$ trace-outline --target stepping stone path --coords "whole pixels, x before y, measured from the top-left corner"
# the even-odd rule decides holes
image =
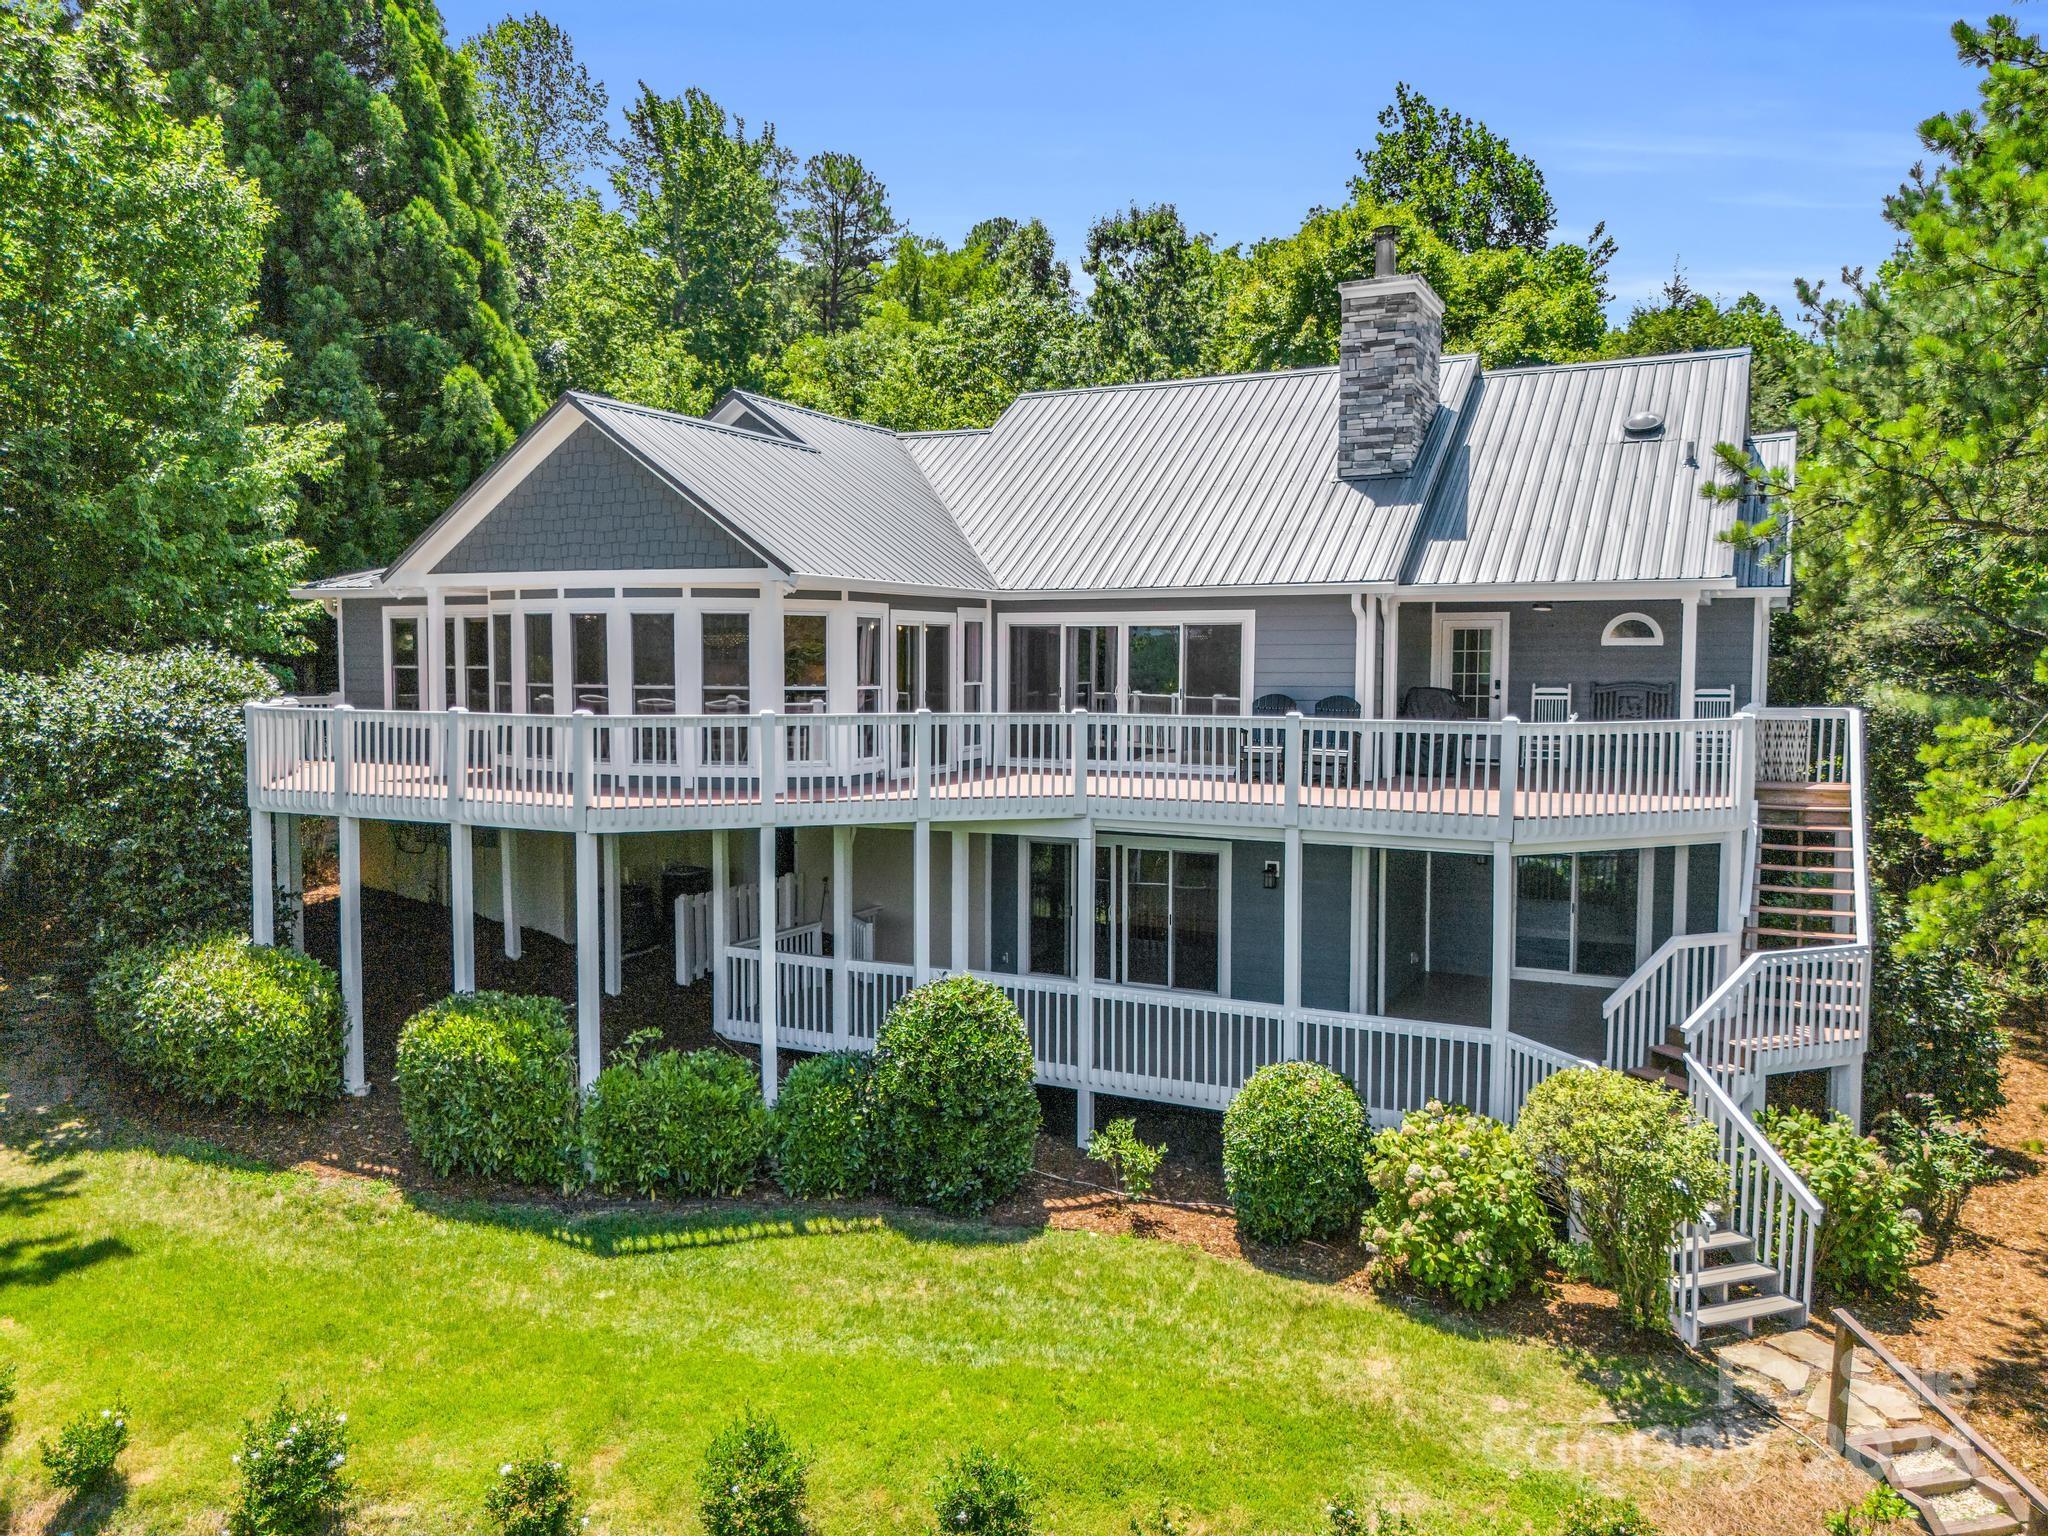
[[[1735,1340],[1710,1349],[1710,1353],[1741,1385],[1768,1399],[1789,1420],[1823,1439],[1826,1425],[1833,1344],[1830,1336],[1810,1327],[1771,1335]],[[1859,1354],[1855,1359],[1850,1393],[1849,1426],[1852,1431],[1885,1429],[1917,1424],[1923,1419],[1922,1410],[1906,1392],[1870,1377],[1872,1363]]]

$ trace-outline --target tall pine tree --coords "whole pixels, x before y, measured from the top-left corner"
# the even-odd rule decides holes
[[[343,426],[339,471],[301,493],[299,532],[328,567],[389,560],[533,419],[541,407],[532,358],[507,321],[515,304],[512,270],[500,232],[502,186],[476,112],[474,79],[466,61],[449,49],[433,0],[143,0],[144,42],[183,113],[220,115],[231,159],[255,178],[280,214],[269,231],[259,296],[259,322],[290,354],[279,408],[291,419],[329,419]]]

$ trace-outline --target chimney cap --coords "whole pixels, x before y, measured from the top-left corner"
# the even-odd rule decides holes
[[[1383,278],[1395,275],[1398,227],[1391,224],[1384,224],[1375,228],[1373,232],[1374,252],[1374,278]]]

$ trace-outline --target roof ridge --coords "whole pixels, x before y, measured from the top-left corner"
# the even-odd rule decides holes
[[[1540,372],[1588,371],[1600,368],[1632,366],[1664,362],[1728,358],[1751,355],[1753,350],[1748,344],[1727,348],[1706,348],[1681,351],[1610,358],[1585,359],[1568,362],[1534,363],[1486,369],[1488,376],[1516,375]]]
[[[758,432],[681,413],[581,390],[571,390],[566,393],[581,405],[593,405],[645,416],[680,425],[735,437],[748,441],[816,454],[820,451],[813,445],[773,434]]]
[[[839,415],[759,392],[743,389],[735,386],[729,392],[744,399],[856,428],[896,436],[901,435],[886,426]]]

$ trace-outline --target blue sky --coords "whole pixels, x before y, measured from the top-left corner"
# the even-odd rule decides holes
[[[887,182],[896,211],[914,230],[955,241],[981,216],[1043,217],[1076,269],[1088,222],[1124,202],[1174,201],[1190,224],[1226,243],[1293,231],[1309,208],[1343,200],[1356,148],[1371,141],[1377,112],[1403,78],[1441,104],[1481,118],[1541,164],[1560,209],[1560,235],[1579,239],[1601,218],[1621,245],[1612,273],[1618,308],[1659,288],[1677,259],[1694,287],[1730,298],[1750,288],[1791,310],[1794,277],[1834,279],[1844,264],[1875,264],[1891,245],[1878,205],[1920,154],[1914,127],[1928,114],[1973,100],[1975,77],[1958,63],[1946,31],[1958,11],[1887,3],[1459,5],[1094,5],[705,5],[626,0],[442,0],[451,35],[459,40],[513,9],[540,7],[566,28],[619,107],[642,79],[666,95],[696,84],[753,124],[767,119],[800,156],[826,148],[856,153]]]

